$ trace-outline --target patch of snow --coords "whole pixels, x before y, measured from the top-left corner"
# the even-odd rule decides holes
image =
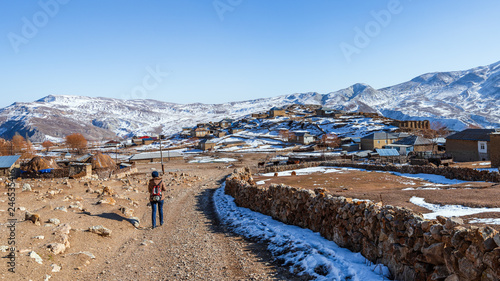
[[[423,207],[433,212],[424,214],[424,218],[429,219],[434,219],[438,216],[448,217],[459,216],[463,216],[489,212],[500,212],[500,208],[475,208],[467,207],[460,205],[443,205],[433,204],[425,202],[424,198],[418,197],[413,196],[410,200],[410,202],[418,206]]]
[[[500,225],[500,218],[475,218],[471,220],[470,219],[469,223],[478,223],[485,224]]]
[[[230,158],[221,158],[203,157],[195,157],[194,160],[189,161],[189,163],[227,163],[237,161],[236,159]]]
[[[275,258],[290,268],[291,272],[298,272],[298,275],[308,274],[316,280],[386,280],[390,273],[387,267],[381,264],[372,265],[359,253],[355,253],[340,247],[335,243],[324,238],[318,233],[295,226],[285,224],[272,219],[271,217],[236,206],[233,198],[224,193],[225,186],[223,185],[214,193],[214,200],[217,212],[221,221],[232,229],[236,233],[245,237],[265,242]]]

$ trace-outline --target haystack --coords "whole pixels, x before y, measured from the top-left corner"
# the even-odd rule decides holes
[[[43,158],[39,156],[34,156],[31,161],[26,164],[22,169],[28,172],[34,172],[42,170],[51,169],[60,169],[56,162],[53,158]]]
[[[105,155],[101,153],[96,153],[98,154],[93,155],[91,160],[92,168],[93,169],[103,169],[114,168],[116,167],[116,163],[115,162],[109,155]]]

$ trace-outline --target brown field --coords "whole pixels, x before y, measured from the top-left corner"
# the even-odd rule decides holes
[[[470,207],[485,207],[496,208],[500,207],[500,184],[483,182],[472,182],[449,185],[440,185],[417,179],[412,179],[391,174],[387,172],[371,172],[352,170],[343,170],[342,172],[330,173],[316,173],[305,175],[269,177],[257,175],[253,177],[256,182],[265,180],[265,186],[274,183],[281,183],[292,186],[311,189],[322,188],[326,189],[328,193],[334,196],[342,196],[360,199],[366,199],[376,202],[383,202],[383,204],[404,207],[423,214],[430,212],[427,209],[410,203],[409,199],[413,196],[425,198],[426,202],[430,203],[448,205],[462,205]],[[500,213],[485,213],[464,217],[465,222],[469,218],[500,218]],[[425,188],[437,187],[439,190],[403,190],[409,188],[416,189],[420,187]],[[490,225],[498,230],[500,226],[496,225]]]

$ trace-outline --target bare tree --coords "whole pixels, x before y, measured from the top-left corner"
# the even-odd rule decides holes
[[[430,123],[430,128],[428,129],[421,130],[420,135],[421,136],[428,139],[432,142],[433,147],[433,151],[434,151],[438,150],[436,148],[438,141],[439,138],[443,138],[449,135],[450,131],[447,126],[443,123],[439,121],[434,121]]]
[[[42,145],[46,150],[48,152],[53,145],[54,147],[54,143],[48,140],[47,140],[43,142]]]
[[[71,148],[74,151],[79,154],[83,154],[83,153],[87,148],[87,141],[83,135],[79,133],[75,133],[70,135],[66,136],[66,143],[70,149]]]

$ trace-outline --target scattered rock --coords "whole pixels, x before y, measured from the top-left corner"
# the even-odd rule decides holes
[[[0,246],[0,251],[3,252],[7,252],[7,251],[9,248],[9,246]]]
[[[44,280],[44,281],[48,281],[51,277],[51,275],[46,274]]]
[[[59,272],[61,270],[61,266],[60,266],[56,264],[51,264],[52,270],[52,272]]]
[[[54,229],[54,234],[69,234],[70,230],[71,230],[71,226],[69,224],[65,223],[60,225]]]
[[[65,212],[67,212],[67,208],[63,206],[59,207],[57,207],[53,210],[59,210]]]
[[[35,213],[31,213],[27,211],[25,214],[25,220],[28,221],[28,220],[33,222],[34,224],[39,225],[40,225],[40,215]]]
[[[25,183],[24,183],[22,187],[22,192],[31,191],[32,191],[32,189],[30,185],[31,184]]]
[[[85,251],[80,251],[82,252],[72,253],[68,255],[84,255],[91,259],[95,259],[96,258],[92,253]]]
[[[50,252],[54,253],[56,255],[60,254],[65,252],[66,248],[67,247],[63,244],[59,243],[51,243],[46,246],[52,251]]]
[[[116,200],[110,197],[106,198],[105,198],[98,201],[97,204],[105,204],[114,205],[116,204]]]
[[[60,220],[56,218],[50,218],[48,221],[48,223],[50,223],[54,225],[58,225],[60,224]]]
[[[40,264],[43,264],[43,260],[42,259],[36,252],[32,251],[29,252],[29,257],[34,259],[35,261],[36,262]]]
[[[38,235],[40,236],[36,236],[32,237],[32,239],[36,239],[43,240],[44,238],[44,236],[42,235]]]
[[[120,207],[119,209],[123,215],[124,214],[127,217],[132,217],[134,213],[134,210],[130,208],[124,207]]]
[[[96,225],[98,226],[93,226],[88,229],[89,232],[97,234],[101,236],[106,237],[111,235],[111,230],[110,230],[106,228],[101,225]]]

